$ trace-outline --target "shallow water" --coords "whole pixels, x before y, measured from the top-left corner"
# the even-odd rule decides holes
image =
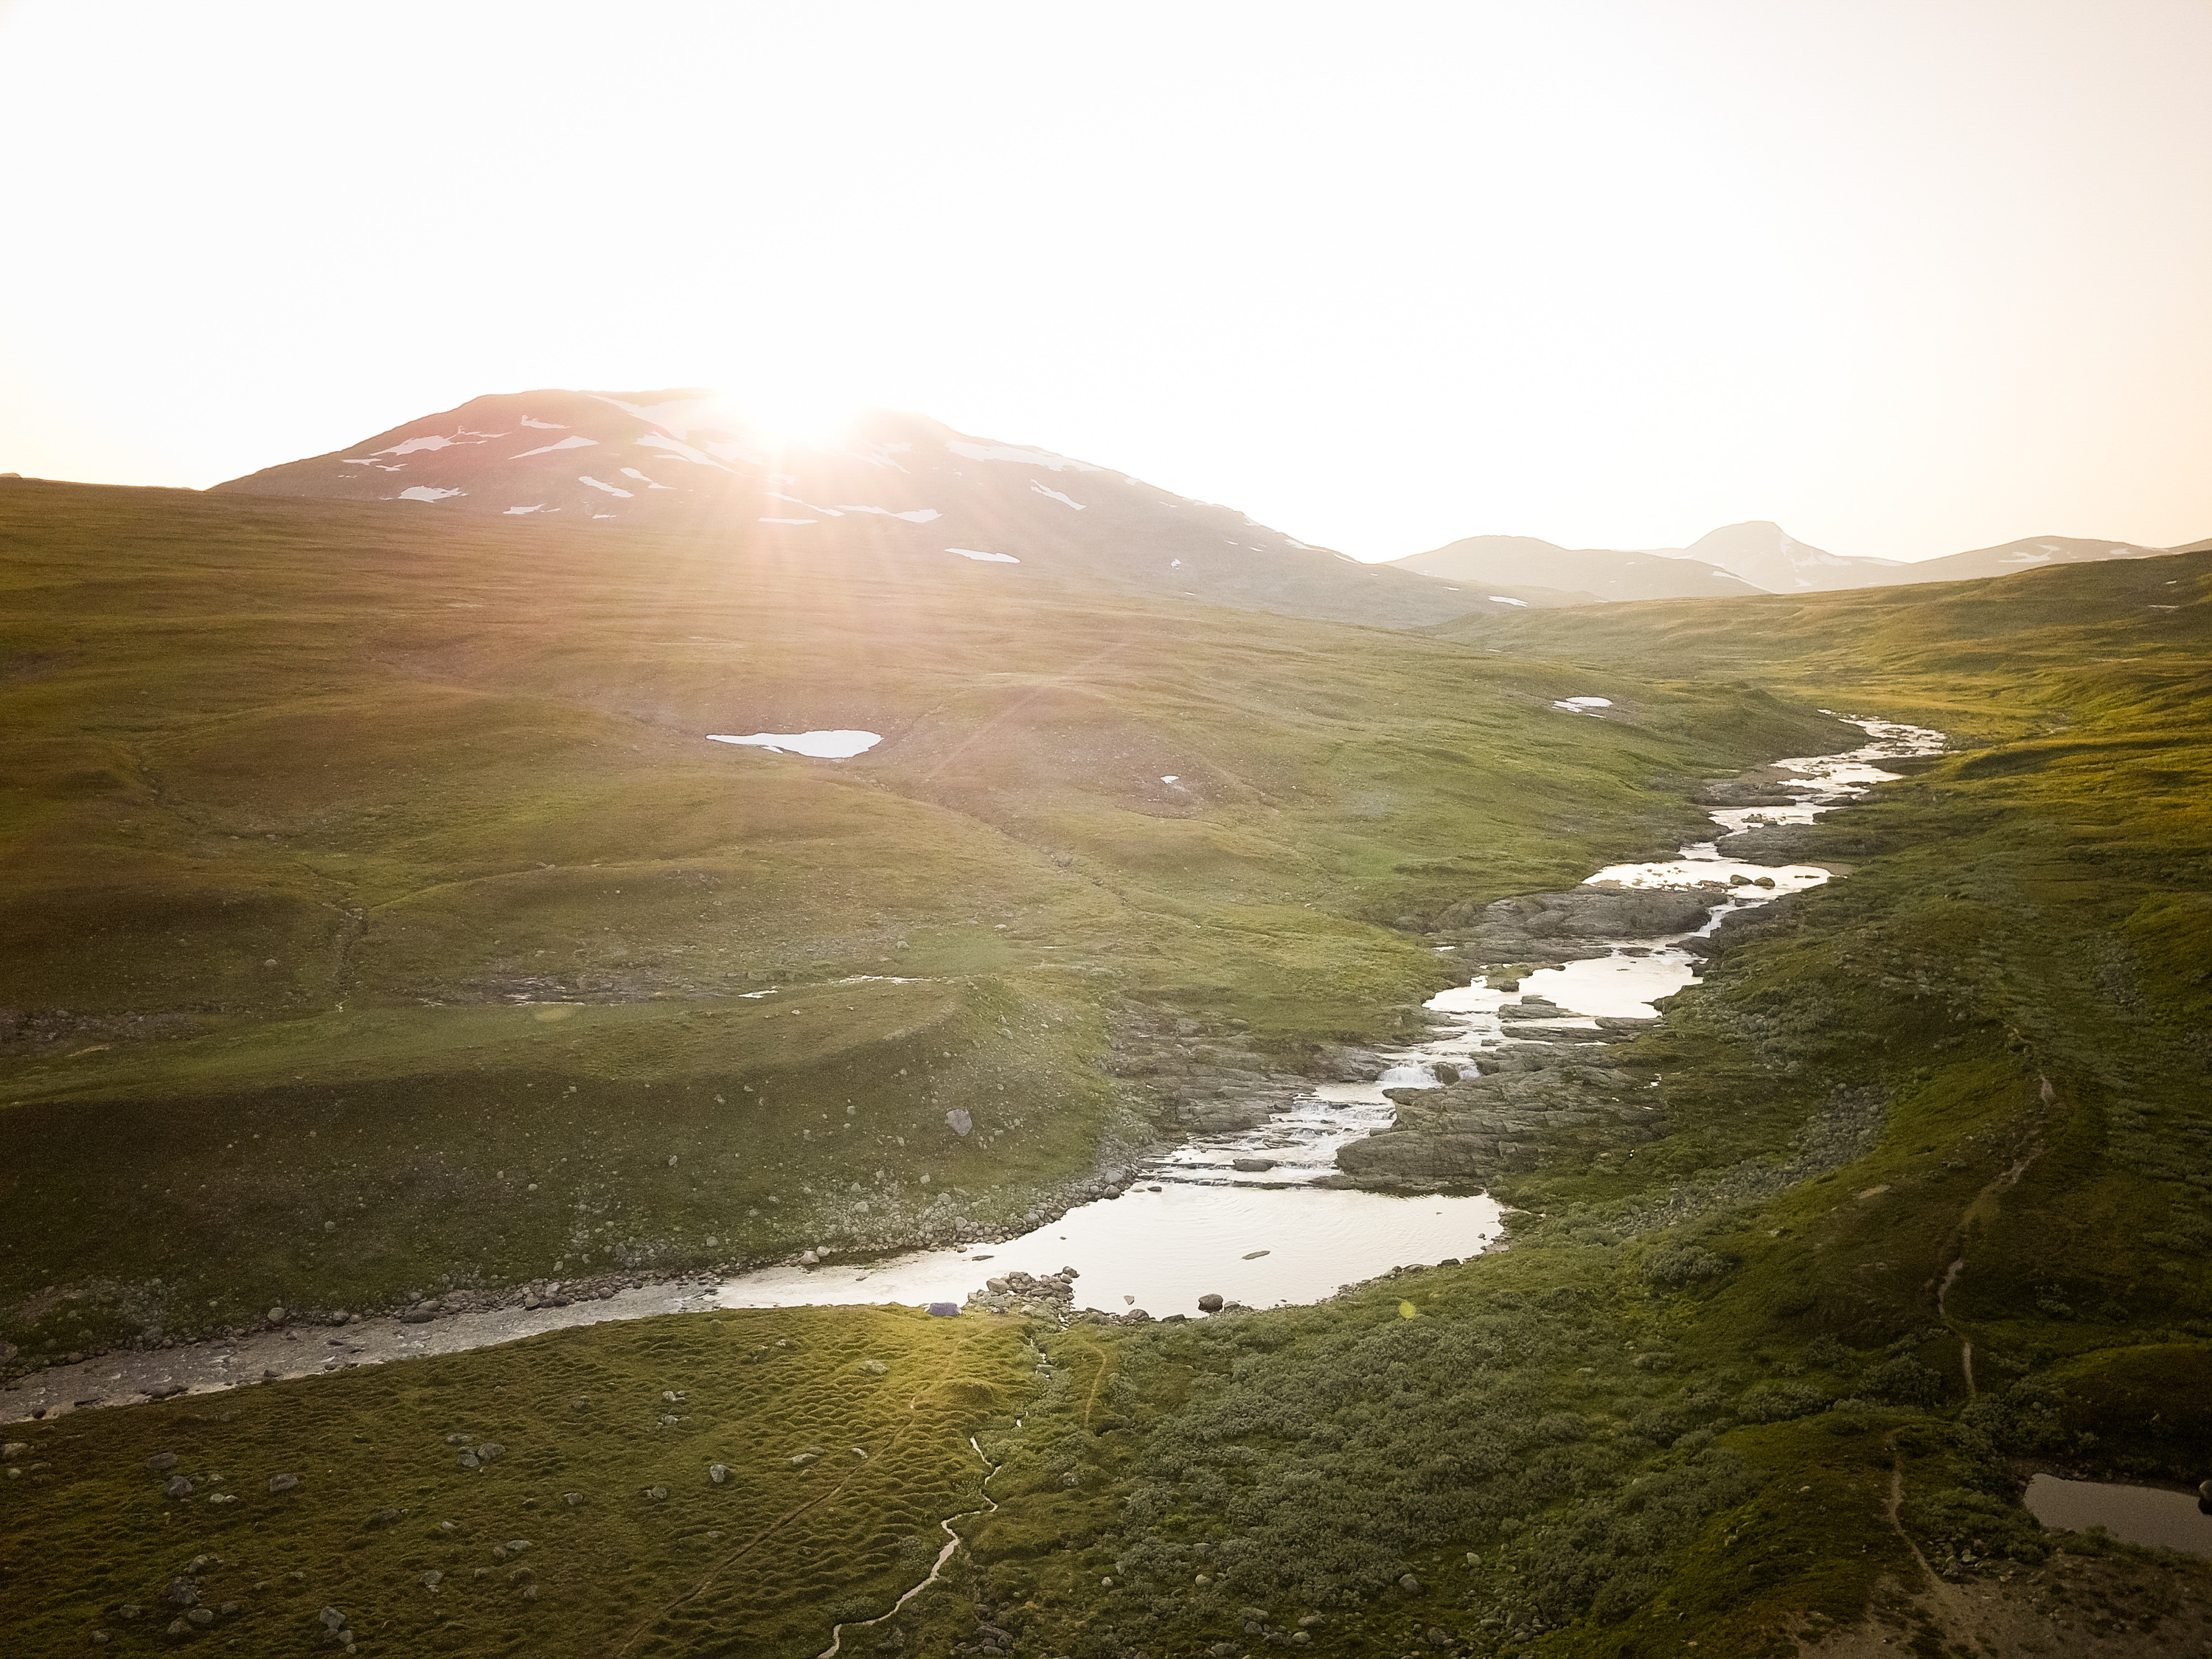
[[[2115,1539],[2138,1545],[2172,1548],[2212,1557],[2212,1516],[2203,1513],[2194,1493],[2145,1486],[2067,1480],[2040,1472],[2032,1478],[2023,1498],[2027,1507],[2046,1529],[2079,1531],[2101,1526]]]
[[[1404,1198],[1358,1191],[1239,1183],[1203,1184],[1165,1179],[1141,1185],[1117,1200],[1100,1200],[1015,1241],[957,1252],[933,1251],[860,1267],[775,1268],[725,1283],[714,1297],[722,1307],[773,1306],[800,1303],[959,1301],[988,1279],[1018,1270],[1040,1275],[1073,1266],[1079,1271],[1074,1306],[1119,1313],[1137,1306],[1156,1315],[1198,1313],[1197,1298],[1210,1292],[1252,1307],[1313,1300],[1395,1266],[1477,1255],[1497,1233],[1498,1206],[1486,1199]]]
[[[1794,806],[1713,811],[1718,835],[1666,861],[1607,866],[1588,882],[1715,890],[1708,921],[1692,933],[1613,942],[1609,955],[1531,973],[1510,993],[1475,981],[1440,993],[1425,1006],[1445,1023],[1422,1042],[1387,1054],[1388,1069],[1373,1082],[1324,1084],[1250,1131],[1194,1138],[1139,1167],[1137,1186],[1118,1199],[1094,1200],[1015,1240],[957,1249],[920,1250],[873,1263],[778,1266],[718,1279],[649,1286],[568,1307],[459,1315],[415,1327],[379,1318],[340,1328],[305,1328],[151,1353],[125,1352],[40,1373],[0,1398],[0,1421],[85,1403],[119,1402],[158,1384],[200,1392],[275,1374],[294,1376],[418,1354],[455,1352],[563,1327],[704,1308],[960,1301],[994,1276],[1078,1269],[1076,1308],[1195,1314],[1197,1297],[1211,1292],[1251,1307],[1312,1302],[1397,1266],[1477,1255],[1501,1232],[1501,1208],[1487,1195],[1409,1197],[1314,1187],[1346,1142],[1390,1127],[1396,1110],[1385,1089],[1442,1087],[1436,1070],[1517,1041],[1590,1041],[1598,1017],[1651,1018],[1652,1000],[1696,982],[1697,958],[1680,945],[1731,913],[1830,879],[1825,867],[1742,865],[1723,855],[1727,836],[1761,822],[1806,821],[1894,776],[1879,761],[1940,750],[1941,732],[1862,720],[1871,742],[1846,754],[1776,763],[1803,781]],[[1559,1016],[1506,1020],[1499,1011],[1533,994],[1559,1005]],[[1772,878],[1773,886],[1724,885],[1735,874]],[[1236,1159],[1267,1159],[1270,1169],[1237,1170]]]

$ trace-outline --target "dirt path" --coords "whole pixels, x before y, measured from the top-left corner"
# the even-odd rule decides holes
[[[1954,1326],[1948,1310],[1948,1295],[1967,1265],[1966,1243],[1973,1220],[2002,1193],[2015,1186],[2045,1149],[2039,1132],[2023,1156],[1986,1183],[1965,1206],[1952,1237],[1956,1253],[1947,1267],[1936,1292],[1937,1319],[1960,1340],[1961,1370],[1969,1400],[1978,1397],[1972,1367],[1972,1340]],[[2039,1073],[2039,1100],[2046,1109],[2056,1103],[2055,1090],[2047,1075]]]

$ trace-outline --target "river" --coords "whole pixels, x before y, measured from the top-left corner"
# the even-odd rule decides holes
[[[1725,855],[1729,837],[1771,823],[1808,822],[1895,776],[1881,762],[1941,750],[1939,732],[1843,715],[1863,728],[1870,742],[1843,754],[1782,760],[1771,768],[1790,805],[1713,810],[1716,834],[1665,861],[1609,866],[1586,878],[1594,886],[1729,887],[1696,933],[1612,942],[1607,955],[1531,973],[1511,992],[1475,981],[1440,993],[1426,1005],[1440,1022],[1425,1041],[1386,1054],[1387,1070],[1371,1082],[1316,1085],[1304,1098],[1249,1131],[1191,1139],[1139,1167],[1135,1185],[1004,1243],[913,1252],[873,1261],[769,1267],[734,1275],[651,1285],[560,1307],[506,1308],[411,1325],[379,1316],[338,1328],[299,1327],[166,1350],[120,1352],[28,1376],[0,1398],[0,1421],[141,1399],[155,1389],[200,1392],[418,1355],[455,1352],[564,1327],[714,1308],[962,1301],[994,1275],[1077,1270],[1076,1308],[1195,1316],[1201,1294],[1255,1307],[1316,1301],[1398,1266],[1474,1257],[1502,1232],[1501,1206],[1486,1195],[1402,1196],[1319,1186],[1346,1142],[1390,1127],[1395,1110],[1384,1089],[1439,1087],[1436,1069],[1552,1028],[1595,1029],[1599,1017],[1653,1017],[1652,1000],[1695,982],[1696,957],[1681,945],[1735,912],[1831,879],[1820,866],[1750,864]],[[1500,1012],[1532,996],[1558,1005],[1556,1017],[1505,1018]]]

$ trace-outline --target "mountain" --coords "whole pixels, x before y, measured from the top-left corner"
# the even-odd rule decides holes
[[[1974,579],[2005,574],[2047,565],[2072,564],[2154,556],[2185,549],[2169,550],[2111,541],[2046,536],[2032,538],[1908,564],[1900,564],[1850,586],[1881,586]]]
[[[1188,500],[1103,466],[1036,448],[964,434],[920,414],[870,409],[835,428],[799,438],[768,431],[714,392],[696,388],[637,393],[546,390],[489,396],[398,426],[336,452],[274,466],[213,486],[217,492],[392,503],[396,510],[641,527],[736,537],[745,544],[839,563],[895,556],[1041,567],[1134,591],[1313,617],[1401,628],[1509,606],[1308,544],[1225,507]],[[1514,606],[1541,601],[1508,589]]]
[[[1653,550],[1662,556],[1705,562],[1734,573],[1755,586],[1767,592],[1822,591],[1871,585],[1885,579],[1880,573],[1900,568],[1897,561],[1837,556],[1794,539],[1772,521],[1736,523],[1710,532],[1684,550]]]
[[[1536,581],[1613,601],[1769,592],[1820,592],[1976,579],[2048,565],[2150,556],[2172,550],[2126,543],[2057,537],[2037,537],[1913,563],[1869,556],[1838,556],[1797,540],[1771,520],[1723,526],[1686,547],[1626,551],[1565,549],[1533,538],[1491,535],[1471,538],[1390,562],[1398,568],[1463,582]],[[1549,603],[1585,603],[1570,592]]]
[[[1474,537],[1389,562],[1395,568],[1442,580],[1499,587],[1510,583],[1539,583],[1559,592],[1551,604],[1741,595],[1765,591],[1725,569],[1686,556],[1602,550],[1568,550],[1539,538],[1487,534]]]

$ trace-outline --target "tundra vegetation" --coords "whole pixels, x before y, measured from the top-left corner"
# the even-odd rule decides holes
[[[1507,1250],[1401,1272],[1315,1306],[1118,1326],[867,1309],[687,1316],[14,1427],[0,1508],[0,1614],[39,1651],[226,1640],[245,1653],[325,1643],[327,1606],[364,1651],[815,1654],[928,1573],[946,1518],[967,1543],[896,1615],[844,1633],[845,1651],[1063,1655],[1789,1653],[1887,1640],[1917,1651],[2154,1650],[2207,1638],[2207,1564],[2037,1528],[2017,1501],[2032,1468],[2194,1485],[2212,1445],[2212,860],[2206,553],[1926,588],[1610,606],[1395,634],[888,563],[742,566],[702,538],[410,523],[371,510],[47,487],[9,494],[10,1042],[3,1302],[18,1361],[233,1324],[268,1302],[309,1310],[605,1266],[668,1269],[1007,1226],[1176,1126],[1187,1090],[1101,1066],[1131,1028],[1191,1030],[1287,1071],[1328,1042],[1386,1042],[1449,973],[1450,917],[1683,839],[1698,780],[1851,741],[1820,708],[1941,726],[1958,746],[1776,851],[1852,872],[1725,929],[1704,978],[1606,1061],[1661,1109],[1653,1138],[1579,1122],[1485,1181],[1515,1212]],[[696,733],[850,726],[885,732],[882,750],[842,766],[702,748]],[[1614,699],[1603,719],[1550,708],[1583,693]]]

